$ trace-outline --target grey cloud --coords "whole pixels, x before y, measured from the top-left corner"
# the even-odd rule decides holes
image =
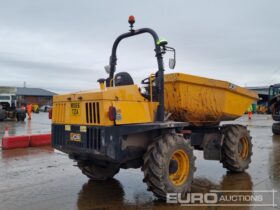
[[[40,71],[47,71],[48,74],[54,74],[59,72],[60,71],[66,71],[71,74],[79,72],[84,74],[91,73],[92,71],[92,69],[76,68],[69,66],[64,65],[61,63],[41,62],[29,60],[22,60],[14,59],[10,57],[1,57],[0,55],[0,65],[3,65],[17,68],[21,68],[25,70],[25,72],[30,70],[31,71],[37,70]]]
[[[241,85],[263,85],[273,81],[280,80],[280,72],[274,73],[275,69],[280,68],[280,15],[279,10],[280,2],[276,0],[267,1],[263,0],[233,1],[216,0],[210,1],[165,0],[157,1],[113,1],[108,0],[100,1],[81,1],[67,0],[53,1],[13,0],[15,1],[1,1],[0,14],[0,60],[1,84],[21,85],[25,79],[29,86],[40,86],[57,91],[72,91],[97,87],[96,80],[101,77],[106,77],[103,68],[108,62],[112,44],[116,36],[128,30],[127,17],[131,14],[136,15],[136,27],[150,27],[155,29],[161,37],[166,38],[171,46],[175,47],[177,51],[177,71],[226,80]],[[137,81],[155,71],[156,66],[151,39],[147,36],[129,39],[121,43],[118,53],[118,70],[131,72]]]

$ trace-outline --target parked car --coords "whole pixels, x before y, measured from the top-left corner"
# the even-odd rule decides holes
[[[40,107],[40,112],[49,112],[49,110],[53,107],[49,105],[44,105]]]
[[[16,96],[13,90],[7,90],[6,93],[0,93],[0,121],[2,121],[6,119],[13,119],[19,121],[24,121],[26,117],[26,115],[25,110],[16,107],[17,102],[16,100]]]

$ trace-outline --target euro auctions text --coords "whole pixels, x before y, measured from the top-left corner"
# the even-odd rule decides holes
[[[188,193],[183,197],[180,193],[167,193],[167,197],[166,202],[170,204],[180,204],[183,206],[269,206],[274,207],[276,206],[275,201],[275,196],[277,192],[276,190],[257,191],[227,190],[212,190],[206,193]]]

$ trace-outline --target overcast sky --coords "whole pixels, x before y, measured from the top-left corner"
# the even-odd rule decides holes
[[[107,77],[103,67],[108,63],[112,45],[115,38],[120,34],[128,31],[127,17],[132,14],[136,17],[135,28],[150,27],[157,31],[160,37],[167,39],[170,45],[177,49],[177,65],[175,70],[168,70],[165,72],[181,72],[219,79],[226,80],[239,85],[254,86],[280,82],[280,0],[232,0],[190,1],[184,0],[160,1],[104,0],[100,1],[88,0],[81,1],[73,0],[54,0],[42,1],[38,0],[12,1],[0,0],[0,85],[22,86],[25,80],[28,87],[41,87],[57,92],[64,92],[91,89],[98,87],[97,79]],[[129,71],[136,82],[145,77],[156,70],[156,61],[154,55],[152,38],[148,35],[144,35],[126,40],[121,43],[118,52],[118,60],[117,71]]]

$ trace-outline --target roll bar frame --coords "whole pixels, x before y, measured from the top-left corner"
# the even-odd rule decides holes
[[[156,73],[156,89],[158,96],[158,100],[159,104],[157,108],[156,122],[157,121],[163,122],[164,120],[164,71],[163,54],[165,53],[161,48],[160,44],[158,44],[159,37],[155,31],[149,28],[142,28],[135,30],[131,29],[130,32],[125,33],[118,36],[113,45],[111,54],[110,59],[110,64],[109,81],[110,81],[114,78],[114,74],[116,70],[117,60],[117,49],[119,44],[123,39],[142,34],[146,33],[150,34],[153,38],[155,47],[155,50],[154,48],[156,59],[157,57],[158,70]]]

